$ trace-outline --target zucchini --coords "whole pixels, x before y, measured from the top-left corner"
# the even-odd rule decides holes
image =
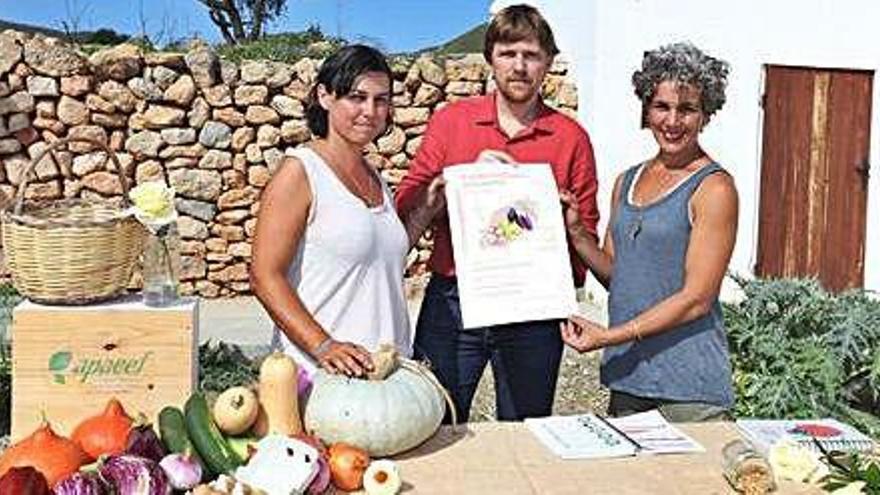
[[[160,439],[167,450],[171,453],[179,453],[188,455],[202,466],[204,474],[203,479],[214,479],[216,473],[211,473],[190,440],[188,436],[183,412],[179,408],[172,406],[166,406],[160,412],[158,416],[158,424]]]
[[[197,392],[192,394],[185,404],[184,413],[187,434],[208,469],[218,474],[232,475],[237,467],[245,463],[227,443],[213,420],[206,400],[203,394]]]

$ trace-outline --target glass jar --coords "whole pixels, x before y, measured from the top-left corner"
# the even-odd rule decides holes
[[[722,450],[723,471],[726,479],[737,492],[749,495],[758,495],[770,493],[776,489],[776,485],[772,468],[766,458],[759,453],[750,443],[739,439],[727,443]]]
[[[172,305],[178,300],[178,277],[180,264],[179,247],[179,239],[175,221],[159,229],[158,234],[149,230],[144,248],[142,273],[143,277],[143,301],[145,305],[153,307],[160,307]]]

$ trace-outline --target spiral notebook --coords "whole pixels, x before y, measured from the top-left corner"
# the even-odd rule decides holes
[[[826,451],[870,451],[877,445],[874,440],[849,425],[831,418],[821,419],[791,420],[757,419],[741,419],[736,421],[737,427],[745,438],[751,442],[762,453],[766,454],[774,443],[782,439],[790,439],[813,451],[819,450],[814,441],[818,441]]]

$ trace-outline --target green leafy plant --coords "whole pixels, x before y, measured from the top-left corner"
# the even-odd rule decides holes
[[[281,62],[293,63],[304,57],[324,58],[343,45],[344,40],[324,35],[319,28],[313,26],[302,32],[267,35],[257,40],[239,44],[229,44],[217,46],[217,51],[224,58],[234,62],[239,62],[243,60],[258,60],[263,59]]]
[[[199,345],[199,386],[202,391],[209,392],[221,392],[231,387],[251,383],[257,380],[259,372],[258,363],[248,357],[239,346],[222,342],[209,342]]]
[[[11,351],[9,343],[8,329],[12,319],[12,309],[22,298],[11,284],[0,284],[0,435],[5,435],[9,433],[10,426],[11,400]]]
[[[734,414],[740,417],[802,418],[832,416],[850,423],[876,437],[880,432],[880,302],[866,291],[854,290],[835,295],[824,291],[815,279],[745,279],[734,277],[746,296],[739,303],[725,304],[724,311],[734,371],[734,382],[737,398]]]
[[[828,491],[833,491],[858,482],[865,483],[858,492],[870,495],[880,495],[880,452],[863,453],[859,452],[846,453],[838,452],[830,452],[823,448],[821,442],[815,441],[815,445],[823,455],[822,460],[829,468],[829,473],[821,481],[823,488]]]

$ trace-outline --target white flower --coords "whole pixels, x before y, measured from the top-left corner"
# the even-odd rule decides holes
[[[129,195],[133,203],[132,207],[129,211],[143,224],[156,234],[163,227],[172,223],[178,218],[174,203],[174,189],[167,186],[161,181],[149,181],[132,188]]]
[[[769,452],[769,461],[777,477],[800,482],[811,482],[827,474],[827,469],[821,461],[819,455],[789,439],[784,439],[774,443]]]

